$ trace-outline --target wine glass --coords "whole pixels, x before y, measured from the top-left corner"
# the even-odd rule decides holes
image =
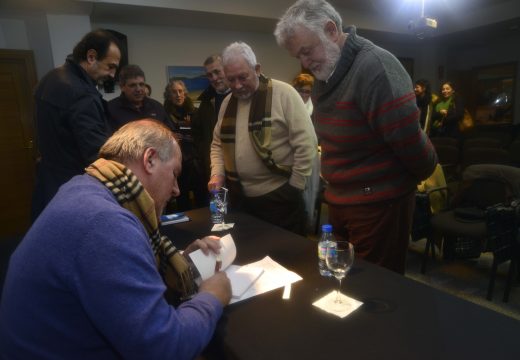
[[[344,278],[352,266],[354,261],[354,249],[352,244],[347,241],[337,241],[332,243],[327,247],[326,254],[326,262],[327,266],[339,283],[336,298],[333,302],[339,312],[349,305],[347,305],[341,298],[340,292],[342,279]]]

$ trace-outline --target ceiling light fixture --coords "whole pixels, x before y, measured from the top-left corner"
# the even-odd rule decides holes
[[[425,16],[425,0],[421,0],[421,12],[420,17],[416,20],[411,20],[408,25],[408,29],[414,33],[417,38],[422,39],[433,36],[435,31],[437,28],[437,20],[433,18]]]

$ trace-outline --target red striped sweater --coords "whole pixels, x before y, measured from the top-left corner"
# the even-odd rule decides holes
[[[414,190],[418,182],[428,177],[433,171],[437,162],[435,150],[419,124],[419,112],[410,78],[397,59],[387,51],[356,35],[355,28],[351,27],[335,71],[328,82],[318,82],[315,87],[315,111],[317,122],[317,131],[322,147],[322,174],[329,183],[324,196],[329,203],[340,205],[350,205],[372,203],[397,198]]]

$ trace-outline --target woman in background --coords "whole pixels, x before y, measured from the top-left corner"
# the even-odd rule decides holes
[[[436,95],[432,94],[430,84],[428,80],[424,79],[420,79],[415,82],[414,92],[415,91],[417,105],[420,110],[420,124],[422,129],[429,135],[431,124],[431,120],[433,109],[433,104],[438,98]]]
[[[171,79],[165,88],[164,97],[164,107],[170,118],[172,127],[180,146],[182,154],[182,171],[178,181],[180,194],[176,199],[177,206],[176,211],[183,211],[188,210],[193,207],[190,200],[190,192],[192,192],[195,202],[195,208],[207,206],[207,194],[206,185],[203,180],[203,174],[194,144],[191,125],[191,120],[196,110],[191,99],[187,95],[188,91],[183,81]],[[170,212],[170,205],[168,208]]]
[[[315,218],[319,212],[316,212],[316,206],[321,206],[321,203],[317,204],[317,198],[321,188],[320,179],[320,149],[318,146],[318,154],[312,166],[312,172],[306,183],[306,186],[303,194],[307,216],[307,225],[308,229],[311,229],[314,223],[320,220]],[[292,85],[300,95],[304,103],[310,117],[313,119],[313,106],[311,98],[312,89],[314,82],[314,78],[311,74],[301,73],[293,79]]]
[[[459,128],[459,122],[461,122],[464,116],[464,101],[455,93],[455,88],[451,82],[447,81],[442,84],[441,89],[441,96],[434,106],[434,110],[432,118],[433,122],[431,130],[431,136],[436,136],[451,137],[460,139],[461,134]]]
[[[312,89],[314,82],[314,78],[311,74],[301,73],[293,79],[292,85],[295,88],[302,98],[308,112],[312,120],[313,106],[311,96]]]

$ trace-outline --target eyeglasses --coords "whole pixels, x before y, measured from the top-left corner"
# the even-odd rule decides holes
[[[303,94],[309,95],[311,94],[311,90],[310,89],[306,89],[298,88],[296,89],[298,93]]]

